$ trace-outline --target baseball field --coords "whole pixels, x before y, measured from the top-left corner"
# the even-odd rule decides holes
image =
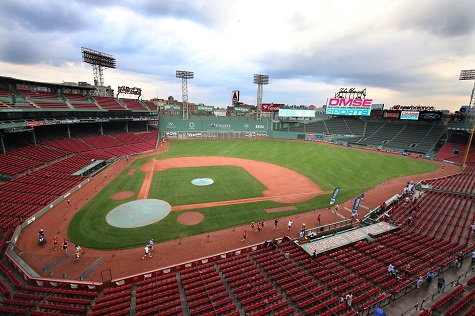
[[[68,238],[75,243],[94,249],[124,249],[142,245],[147,238],[153,238],[155,243],[247,224],[254,221],[271,219],[328,207],[331,194],[335,187],[341,187],[336,203],[349,200],[391,178],[429,172],[437,169],[438,165],[430,161],[318,143],[269,140],[179,140],[168,143],[168,151],[136,160],[107,184],[74,216],[68,229]],[[172,206],[171,212],[163,219],[150,225],[134,228],[120,228],[109,225],[106,221],[106,215],[118,205],[145,198],[164,200]],[[179,216],[190,212],[200,212],[204,219],[195,225],[184,225],[179,222]],[[212,178],[214,183],[208,186],[196,186],[190,182],[197,178]],[[129,192],[128,198],[118,199],[111,198],[121,192]],[[293,210],[284,210],[291,205]]]

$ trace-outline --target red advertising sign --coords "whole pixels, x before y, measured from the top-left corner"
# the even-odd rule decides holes
[[[27,126],[32,127],[37,126],[41,126],[44,124],[41,122],[29,122],[28,121]]]
[[[308,132],[307,135],[307,137],[314,137],[314,133],[312,132]]]
[[[399,111],[386,111],[385,109],[383,116],[385,118],[399,118]]]
[[[279,110],[283,104],[264,103],[263,103],[262,106],[262,112],[279,112]]]

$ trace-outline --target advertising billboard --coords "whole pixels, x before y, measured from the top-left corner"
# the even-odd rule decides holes
[[[250,111],[251,110],[247,107],[234,107],[233,112],[236,113],[249,113]]]
[[[262,112],[279,112],[279,109],[285,105],[283,104],[279,104],[267,103],[263,103],[262,106]]]
[[[397,118],[395,119],[399,118],[399,111],[395,110],[384,110],[383,115],[384,118]]]
[[[442,119],[442,112],[440,111],[420,111],[419,114],[419,120],[430,121],[437,121]]]
[[[314,118],[315,116],[315,110],[311,110],[291,109],[279,109],[278,116],[281,117],[293,117],[310,118]]]
[[[179,111],[181,110],[181,106],[177,104],[165,104],[163,108],[166,111]]]
[[[214,107],[212,106],[197,105],[196,107],[195,105],[195,113],[212,113],[214,111]]]
[[[372,99],[355,99],[333,98],[327,99],[325,115],[339,115],[362,116],[370,116],[371,111],[372,107]]]
[[[403,120],[418,120],[419,116],[419,111],[401,111],[400,115],[400,119]]]

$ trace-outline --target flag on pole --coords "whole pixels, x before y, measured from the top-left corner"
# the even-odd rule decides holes
[[[340,188],[341,187],[337,187],[335,188],[330,201],[330,205],[334,204],[336,200],[337,195],[339,194]]]

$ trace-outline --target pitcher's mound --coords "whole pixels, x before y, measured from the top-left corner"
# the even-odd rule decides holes
[[[198,224],[202,222],[204,218],[204,216],[202,213],[198,212],[185,212],[177,217],[177,221],[181,224],[184,225],[194,225]]]
[[[110,196],[111,199],[114,200],[121,200],[129,198],[135,195],[135,192],[131,191],[121,191],[123,192],[118,192]]]

